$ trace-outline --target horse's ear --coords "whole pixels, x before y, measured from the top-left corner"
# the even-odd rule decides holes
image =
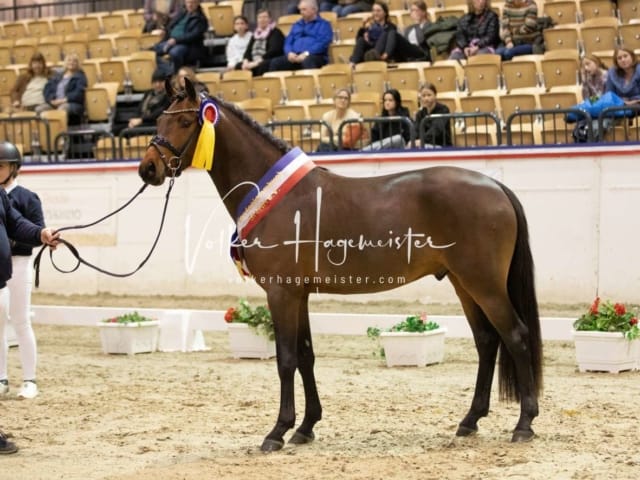
[[[185,90],[189,99],[193,101],[197,100],[196,99],[196,92],[194,86],[190,80],[186,77],[184,78],[185,82]]]
[[[173,98],[175,93],[171,79],[171,77],[167,76],[165,80],[165,90],[169,98]]]

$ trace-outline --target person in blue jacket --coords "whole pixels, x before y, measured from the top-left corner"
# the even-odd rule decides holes
[[[35,110],[38,113],[48,110],[56,109],[67,111],[68,124],[77,124],[81,123],[85,108],[85,93],[87,86],[87,78],[84,72],[81,68],[79,58],[76,53],[69,53],[65,58],[65,66],[63,71],[58,73],[50,78],[45,85],[44,90],[44,94],[45,104],[37,106]]]
[[[31,308],[32,266],[31,258],[33,246],[19,241],[12,241],[11,249],[13,275],[7,283],[10,295],[10,302],[9,319],[15,330],[18,343],[23,376],[22,386],[18,394],[18,398],[29,399],[35,398],[38,394],[36,379],[37,347],[35,337],[30,318]],[[14,145],[8,142],[0,142],[0,187],[8,194],[11,206],[19,211],[21,215],[36,225],[44,228],[45,225],[41,202],[37,194],[18,184],[17,178],[22,162],[20,153]],[[0,394],[6,394],[8,390],[7,367],[7,359],[8,347],[5,337],[0,337]],[[4,322],[4,318],[0,317],[0,323]]]
[[[12,247],[19,243],[32,246],[36,246],[44,243],[55,249],[58,242],[59,234],[50,228],[44,228],[23,217],[17,209],[13,207],[10,199],[4,188],[0,188],[0,338],[3,342],[3,346],[6,350],[6,337],[5,326],[9,318],[10,294],[7,284],[13,275],[12,258]],[[11,164],[16,162],[20,155],[16,147],[8,142],[0,142],[0,178],[3,180],[11,174]],[[4,395],[9,391],[5,365],[5,372],[0,372],[0,395]]]
[[[294,24],[285,39],[284,50],[284,55],[272,59],[269,66],[269,71],[310,69],[319,68],[328,63],[328,50],[333,38],[331,23],[318,15],[318,6],[316,0],[300,0],[299,7],[302,18]]]
[[[625,104],[629,105],[640,104],[640,64],[633,50],[626,48],[618,48],[614,50],[613,60],[615,64],[609,69],[605,86],[605,92],[613,92],[623,99]]]
[[[170,22],[166,29],[163,40],[152,47],[156,54],[157,63],[158,67],[163,69],[167,75],[175,73],[184,65],[195,65],[206,56],[206,49],[204,45],[204,36],[208,29],[209,24],[200,4],[200,0],[185,0],[183,9]],[[166,63],[163,59],[167,54],[171,63]]]

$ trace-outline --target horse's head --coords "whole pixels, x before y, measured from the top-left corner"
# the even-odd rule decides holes
[[[168,109],[157,120],[157,134],[153,137],[145,154],[139,165],[139,175],[144,182],[153,185],[161,185],[167,176],[179,176],[183,170],[190,166],[200,130],[199,115],[200,100],[192,83],[185,77],[185,91],[175,92],[169,78],[166,79],[165,86],[168,95],[172,98],[172,102]]]

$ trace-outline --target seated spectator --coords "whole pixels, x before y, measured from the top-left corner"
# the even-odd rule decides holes
[[[500,32],[500,38],[502,39],[503,45],[496,49],[496,53],[501,55],[502,60],[511,60],[514,56],[525,55],[534,53],[534,45],[542,44],[542,35],[538,27],[538,7],[534,0],[507,0],[503,7]]]
[[[364,151],[377,150],[384,149],[402,149],[410,142],[411,138],[410,128],[405,122],[395,121],[380,123],[375,123],[371,130],[371,144],[361,150]],[[399,91],[395,89],[389,89],[383,93],[383,108],[380,117],[405,117],[410,119],[410,113],[408,109],[402,105],[402,100]]]
[[[352,67],[356,64],[364,61],[379,60],[387,61],[393,58],[393,50],[395,46],[396,26],[389,21],[389,14],[388,5],[381,0],[378,0],[373,4],[371,17],[365,20],[363,27],[359,29],[356,38],[356,43],[352,54],[350,58],[350,63]]]
[[[335,108],[324,113],[322,117],[322,121],[329,125],[333,134],[333,145],[331,142],[329,131],[323,124],[321,127],[321,142],[318,148],[318,152],[323,152],[336,150],[340,144],[345,142],[340,142],[340,126],[344,120],[357,119],[361,117],[359,113],[350,108],[351,96],[351,92],[346,88],[341,88],[336,91],[334,97],[334,104]],[[343,145],[343,148],[350,149],[354,147],[357,143],[357,139],[350,138],[349,145]]]
[[[143,28],[143,33],[150,33],[159,30],[163,30],[168,24],[180,11],[180,2],[177,0],[145,0],[143,9],[145,24]]]
[[[470,0],[468,12],[459,20],[455,37],[455,46],[452,51],[449,58],[459,60],[468,58],[475,55],[481,54],[494,53],[500,41],[499,32],[499,19],[496,13],[491,10],[490,0]]]
[[[37,107],[45,104],[44,88],[50,76],[51,72],[47,66],[45,57],[41,53],[37,52],[31,57],[27,71],[19,76],[10,93],[13,108],[17,110],[24,110],[35,111]]]
[[[170,99],[166,93],[165,88],[165,73],[157,68],[152,75],[152,89],[145,93],[142,100],[139,105],[137,115],[129,120],[128,124],[114,126],[112,130],[114,135],[118,135],[121,130],[125,128],[146,127],[155,127],[157,118],[170,106]]]
[[[271,59],[283,55],[284,42],[285,38],[282,32],[272,20],[269,10],[262,9],[258,11],[256,28],[244,53],[243,60],[235,66],[236,69],[251,70],[254,76],[260,76],[268,70]]]
[[[203,92],[209,93],[208,88],[205,84],[199,81],[195,72],[191,67],[182,66],[178,71],[172,78],[172,84],[175,91],[182,91],[185,87],[185,78],[189,79],[197,92]]]
[[[226,47],[226,54],[227,66],[225,71],[235,70],[237,64],[241,63],[248,45],[252,37],[252,34],[249,30],[249,23],[247,18],[241,15],[234,17],[234,35],[229,40]]]
[[[87,78],[84,72],[80,67],[78,55],[74,53],[69,53],[65,59],[65,66],[64,71],[57,73],[48,80],[44,88],[44,93],[45,103],[35,108],[35,111],[39,113],[43,111],[55,109],[67,111],[68,124],[77,124],[81,123],[85,108],[85,93],[87,86]]]
[[[402,37],[398,36],[398,42],[396,46],[396,52],[404,52],[404,59],[397,58],[398,61],[430,61],[430,49],[426,41],[425,31],[433,24],[429,18],[426,1],[422,0],[416,0],[411,3],[410,12],[411,18],[415,23],[406,28]]]
[[[614,93],[624,100],[625,104],[629,105],[640,104],[640,65],[636,56],[633,51],[627,48],[618,48],[614,50],[614,65],[609,69],[605,85],[605,91]]]
[[[344,17],[350,14],[354,13],[363,12],[367,12],[372,10],[373,0],[337,0],[338,5],[331,10],[336,13],[338,17]]]
[[[590,99],[594,101],[598,99],[604,92],[608,73],[606,68],[602,61],[597,57],[593,55],[586,55],[582,60],[581,64],[582,88],[582,95],[584,100]]]
[[[152,47],[152,50],[156,52],[157,65],[168,74],[172,74],[184,65],[195,65],[207,55],[204,45],[204,35],[208,28],[208,21],[204,14],[200,5],[200,0],[185,0],[184,7],[180,12],[168,25],[163,40]],[[169,63],[162,58],[167,54]]]
[[[432,115],[445,115],[450,114],[450,110],[446,105],[442,104],[437,101],[437,92],[436,87],[427,81],[420,89],[419,99],[421,107],[416,114],[415,121],[415,128],[418,136],[420,136],[422,131],[420,127],[423,122],[424,134],[424,148],[429,148],[447,146],[452,146],[450,119],[446,118],[432,117]]]
[[[309,69],[319,68],[328,63],[328,50],[333,38],[333,31],[330,23],[318,15],[318,9],[316,0],[300,0],[299,5],[302,18],[293,24],[291,30],[285,39],[284,55],[271,59],[269,71]]]
[[[338,4],[338,0],[323,0],[319,2],[319,12],[332,11]],[[286,13],[291,15],[300,13],[298,6],[299,1],[295,1],[289,4],[288,4],[286,9]]]

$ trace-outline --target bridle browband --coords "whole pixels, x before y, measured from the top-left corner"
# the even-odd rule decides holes
[[[154,135],[150,141],[149,147],[154,147],[158,153],[165,166],[171,173],[171,177],[175,177],[182,164],[182,157],[196,137],[199,130],[197,127],[191,134],[181,149],[177,148],[167,139],[160,135]],[[173,110],[175,111],[164,110],[162,114],[170,115],[186,113],[193,113],[198,114],[200,108],[183,108],[185,109]],[[169,160],[162,151],[160,147],[163,147],[170,151],[173,155]]]

